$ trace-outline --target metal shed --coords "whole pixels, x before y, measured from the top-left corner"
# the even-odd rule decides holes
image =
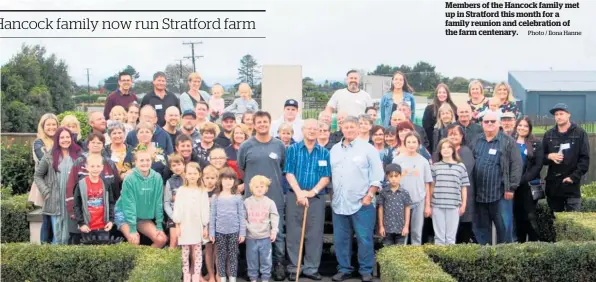
[[[508,81],[512,88],[514,95],[517,100],[521,100],[521,107],[523,114],[531,116],[550,116],[549,110],[557,103],[563,102],[567,104],[571,110],[572,119],[576,121],[592,122],[596,121],[596,71],[510,71],[508,75]]]

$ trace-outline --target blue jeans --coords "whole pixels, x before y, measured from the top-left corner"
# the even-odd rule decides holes
[[[492,223],[494,223],[497,235],[497,243],[511,243],[513,239],[513,217],[512,206],[513,201],[501,199],[497,201],[489,203],[477,203],[477,208],[474,217],[474,230],[477,240],[480,245],[490,244],[492,240]]]
[[[52,223],[51,216],[47,215],[42,215],[42,222],[40,236],[40,242],[43,243],[52,243],[53,241],[53,236]]]
[[[272,262],[272,246],[271,242],[269,238],[265,238],[263,239],[246,239],[246,250],[247,270],[249,277],[251,281],[257,280],[259,276],[259,268],[261,273],[261,280],[269,280],[271,276]]]
[[[372,274],[375,261],[374,252],[374,243],[373,238],[376,219],[376,207],[372,204],[368,206],[363,206],[355,213],[351,215],[340,215],[333,212],[333,225],[335,253],[339,266],[338,268],[339,272],[350,274],[354,269],[351,264],[352,246],[352,240],[354,231],[356,231],[356,237],[358,245],[358,250],[359,274]]]

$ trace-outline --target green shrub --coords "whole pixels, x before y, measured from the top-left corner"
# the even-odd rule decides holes
[[[382,281],[394,281],[431,282],[455,282],[456,280],[442,270],[440,266],[434,263],[425,253],[423,247],[415,246],[391,246],[382,248],[377,255],[377,261],[380,266],[381,278]]]
[[[28,202],[28,195],[26,194],[12,196],[3,189],[2,198],[0,205],[1,219],[1,228],[2,232],[0,236],[0,240],[2,243],[17,242],[30,242],[29,224],[27,220],[27,214],[33,210],[32,204]]]
[[[91,128],[88,123],[88,113],[84,112],[76,111],[67,111],[58,115],[59,122],[61,122],[65,115],[73,115],[76,117],[80,124],[81,128],[81,138],[86,138],[91,131]]]
[[[32,151],[32,144],[26,142],[21,144],[17,143],[9,144],[2,144],[0,151],[1,157],[1,182],[3,187],[11,187],[14,194],[21,194],[28,193],[33,182],[33,176],[35,164],[33,160]]]
[[[538,282],[549,281],[596,281],[596,242],[573,243],[569,242],[550,243],[540,242],[533,242],[524,244],[510,244],[493,246],[465,245],[459,245],[446,247],[427,245],[423,247],[428,256],[446,272],[453,276],[458,281],[534,281]],[[419,272],[426,272],[426,268],[419,268]]]
[[[179,251],[155,249],[145,246],[134,246],[126,243],[115,245],[99,246],[37,245],[19,243],[21,244],[5,244],[1,245],[2,255],[1,259],[2,269],[1,277],[3,281],[127,281],[179,281],[182,275]]]
[[[596,213],[555,213],[556,218],[554,222],[554,227],[556,231],[556,237],[557,241],[569,240],[570,241],[596,241]]]

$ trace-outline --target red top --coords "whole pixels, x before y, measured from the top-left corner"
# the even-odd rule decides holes
[[[89,228],[92,230],[103,229],[106,223],[104,219],[104,204],[103,200],[104,194],[104,189],[102,181],[99,181],[96,183],[91,182],[90,178],[86,177],[85,179],[87,187],[87,191],[88,201],[87,200],[89,215],[90,213],[90,221]]]

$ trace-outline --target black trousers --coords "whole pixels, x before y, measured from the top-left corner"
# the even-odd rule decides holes
[[[514,197],[514,203],[513,210],[515,221],[515,229],[518,242],[522,243],[528,241],[538,241],[538,228],[536,212],[536,207],[537,201],[534,201],[532,197],[530,188],[527,183],[522,183],[515,192]]]

